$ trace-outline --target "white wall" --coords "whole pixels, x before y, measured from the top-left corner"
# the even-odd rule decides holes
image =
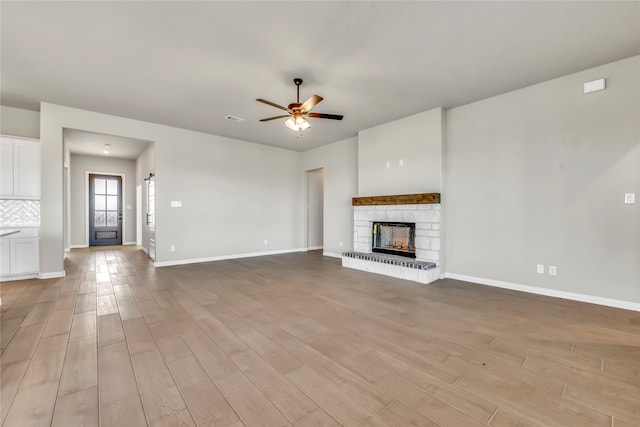
[[[0,106],[0,133],[7,135],[19,136],[39,139],[40,135],[40,114],[39,112],[15,108],[6,106]]]
[[[358,132],[358,196],[388,195],[441,192],[441,163],[443,136],[442,130],[443,122],[443,111],[441,107],[371,128]],[[398,165],[401,160],[404,166]],[[385,167],[388,161],[390,168]]]
[[[323,212],[324,186],[323,169],[317,169],[307,172],[307,248],[318,248],[323,246]]]
[[[640,78],[640,57],[634,57],[449,110],[447,114],[447,184],[444,193],[447,199],[447,260],[449,273],[630,302],[640,302],[640,203],[624,205],[624,193],[633,192],[640,196]],[[584,96],[583,83],[598,78],[607,78],[607,90]],[[557,276],[535,274],[537,263],[557,266]]]
[[[165,141],[156,140],[156,222],[157,262],[260,252],[295,250],[302,248],[302,236],[299,232],[300,226],[299,208],[302,202],[299,196],[298,170],[300,153],[226,138],[193,132],[180,131],[180,135]],[[182,201],[183,208],[169,208],[170,201]],[[169,245],[176,245],[177,252],[169,253]]]
[[[70,214],[69,219],[70,247],[81,247],[87,245],[87,213],[88,209],[87,200],[88,179],[87,172],[118,174],[123,175],[123,233],[123,244],[136,242],[136,216],[135,197],[136,175],[136,161],[132,160],[72,154],[70,158]]]
[[[351,199],[357,195],[357,138],[353,137],[311,150],[302,153],[301,177],[305,171],[323,168],[324,188],[323,237],[323,246],[324,254],[335,256],[339,255],[344,251],[353,250],[353,214]]]
[[[300,153],[212,135],[50,104],[41,103],[41,140],[43,145],[42,212],[42,271],[47,275],[63,274],[63,158],[62,129],[67,128],[131,137],[155,142],[155,169],[157,189],[157,230],[156,234],[157,248],[156,261],[160,263],[174,263],[203,258],[223,257],[254,253],[297,250],[302,245],[300,206]],[[183,208],[170,208],[171,200],[183,201]],[[176,245],[176,252],[169,252],[170,245]]]

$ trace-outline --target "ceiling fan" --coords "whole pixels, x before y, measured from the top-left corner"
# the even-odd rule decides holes
[[[309,112],[314,106],[324,99],[317,95],[313,95],[303,103],[300,103],[300,96],[299,98],[300,86],[303,81],[301,78],[294,78],[294,83],[297,88],[297,101],[288,105],[286,108],[282,106],[263,99],[255,99],[258,101],[288,112],[288,114],[262,119],[259,121],[264,122],[282,118],[287,118],[289,119],[285,122],[286,126],[295,131],[304,130],[311,127],[305,117],[315,118],[319,118],[337,120],[342,120],[344,116],[340,115]]]

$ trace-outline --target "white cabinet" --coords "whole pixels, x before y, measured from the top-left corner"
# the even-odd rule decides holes
[[[40,198],[41,159],[40,142],[24,141],[14,142],[14,181],[13,185],[14,189],[14,196],[19,197]]]
[[[2,238],[0,241],[0,276],[3,276],[11,274],[11,267],[10,244],[10,239],[6,238]]]
[[[14,180],[13,175],[14,171],[13,160],[13,142],[5,139],[3,136],[0,145],[0,194],[3,198],[7,195],[13,196],[13,182]]]
[[[35,228],[19,229],[21,231],[9,236],[0,238],[0,279],[5,280],[13,280],[25,278],[33,278],[38,276],[40,268],[39,245],[39,231],[36,227]]]
[[[1,136],[0,165],[0,198],[40,199],[41,158],[40,142],[36,140],[16,137]]]
[[[11,239],[10,252],[11,250],[11,274],[18,274],[16,275],[35,273],[39,273],[39,239],[35,238],[21,238],[19,239]]]

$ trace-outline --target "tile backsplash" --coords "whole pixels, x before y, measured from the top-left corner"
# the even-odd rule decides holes
[[[40,226],[40,200],[26,200],[4,199],[0,199],[0,226],[3,227],[28,226]]]

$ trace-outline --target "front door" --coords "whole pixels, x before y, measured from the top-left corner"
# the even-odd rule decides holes
[[[118,245],[122,244],[122,177],[118,176],[89,174],[89,246],[112,245]]]

